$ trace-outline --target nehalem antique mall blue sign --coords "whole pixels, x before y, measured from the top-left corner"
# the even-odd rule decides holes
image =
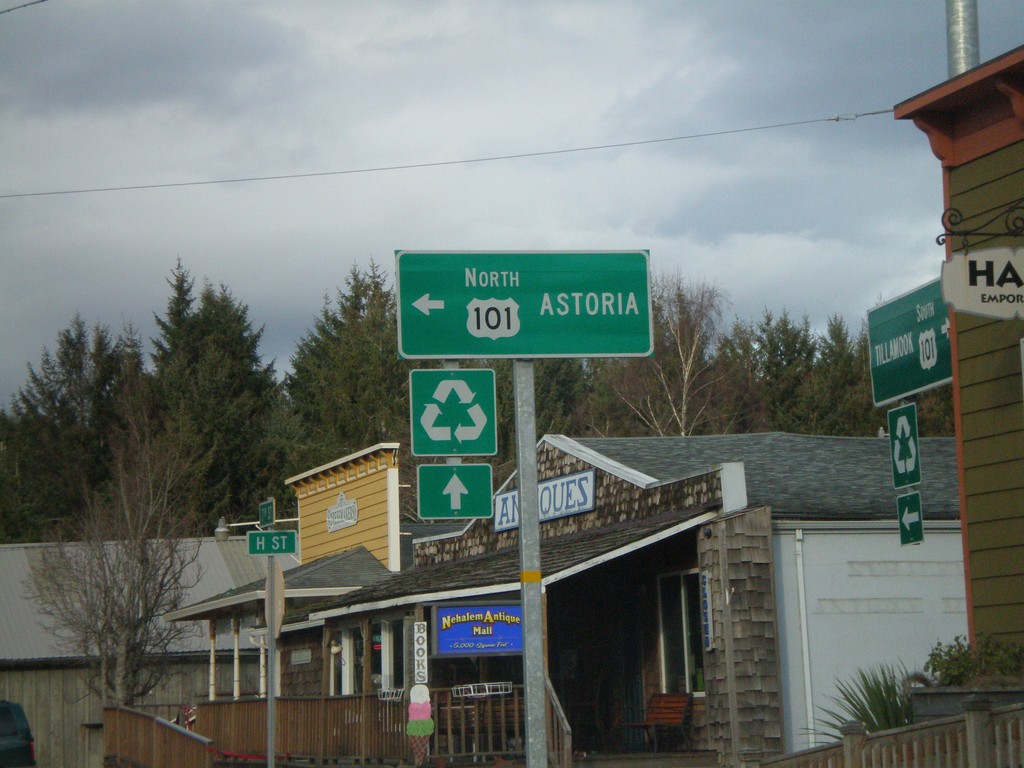
[[[522,608],[521,604],[486,604],[482,605],[436,606],[434,610],[434,621],[435,653],[441,655],[477,655],[520,654],[523,649]]]

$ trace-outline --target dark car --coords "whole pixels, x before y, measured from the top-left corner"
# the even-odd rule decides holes
[[[34,740],[25,713],[20,705],[9,701],[0,700],[0,768],[16,768],[36,766]]]

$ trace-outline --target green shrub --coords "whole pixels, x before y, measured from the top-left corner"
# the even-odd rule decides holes
[[[838,740],[840,727],[848,721],[862,722],[870,733],[908,725],[913,722],[913,710],[909,690],[908,673],[903,665],[883,664],[866,670],[859,670],[850,681],[837,681],[838,696],[829,698],[837,705],[837,709],[820,708],[826,717],[816,720],[826,734]]]
[[[990,685],[1018,685],[1024,682],[1024,646],[1014,645],[983,635],[972,648],[962,636],[957,637],[949,644],[937,643],[930,652],[924,668],[936,684],[944,686],[975,687]]]

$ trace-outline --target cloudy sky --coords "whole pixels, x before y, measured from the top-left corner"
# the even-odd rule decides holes
[[[653,270],[715,284],[729,297],[729,316],[756,320],[765,309],[807,317],[816,329],[837,312],[856,331],[870,306],[938,277],[942,251],[935,243],[942,207],[939,166],[920,131],[884,111],[947,78],[944,0],[503,0],[456,1],[232,0],[49,0],[0,15],[0,403],[5,404],[76,314],[117,331],[130,322],[148,340],[168,300],[168,278],[178,259],[198,280],[226,285],[264,331],[263,351],[281,373],[327,296],[333,296],[352,268],[375,262],[393,274],[395,249],[572,250],[650,249]],[[1024,4],[1017,0],[978,0],[982,61],[1024,44]],[[25,1],[0,2],[0,11]]]

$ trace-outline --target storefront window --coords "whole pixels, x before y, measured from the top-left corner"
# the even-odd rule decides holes
[[[371,684],[374,691],[378,690],[382,687],[383,677],[384,641],[383,624],[380,622],[375,622],[371,624],[371,652],[370,656],[371,666]]]
[[[344,695],[350,695],[362,692],[363,669],[363,640],[359,626],[344,628],[341,633],[342,655],[341,665],[337,672],[341,679],[340,691]]]
[[[405,684],[404,643],[404,623],[402,619],[374,622],[370,625],[369,668],[371,690],[390,689],[403,689]],[[364,693],[364,668],[367,658],[363,635],[359,625],[342,629],[340,633],[341,659],[335,670],[338,682],[337,690],[346,695]]]
[[[695,572],[667,574],[659,577],[659,592],[663,689],[667,692],[704,692],[703,651],[699,575]]]
[[[389,667],[385,672],[385,687],[393,689],[403,689],[405,685],[404,667],[405,653],[404,623],[401,619],[385,622],[388,630],[387,639],[390,650],[389,658],[390,662]]]

